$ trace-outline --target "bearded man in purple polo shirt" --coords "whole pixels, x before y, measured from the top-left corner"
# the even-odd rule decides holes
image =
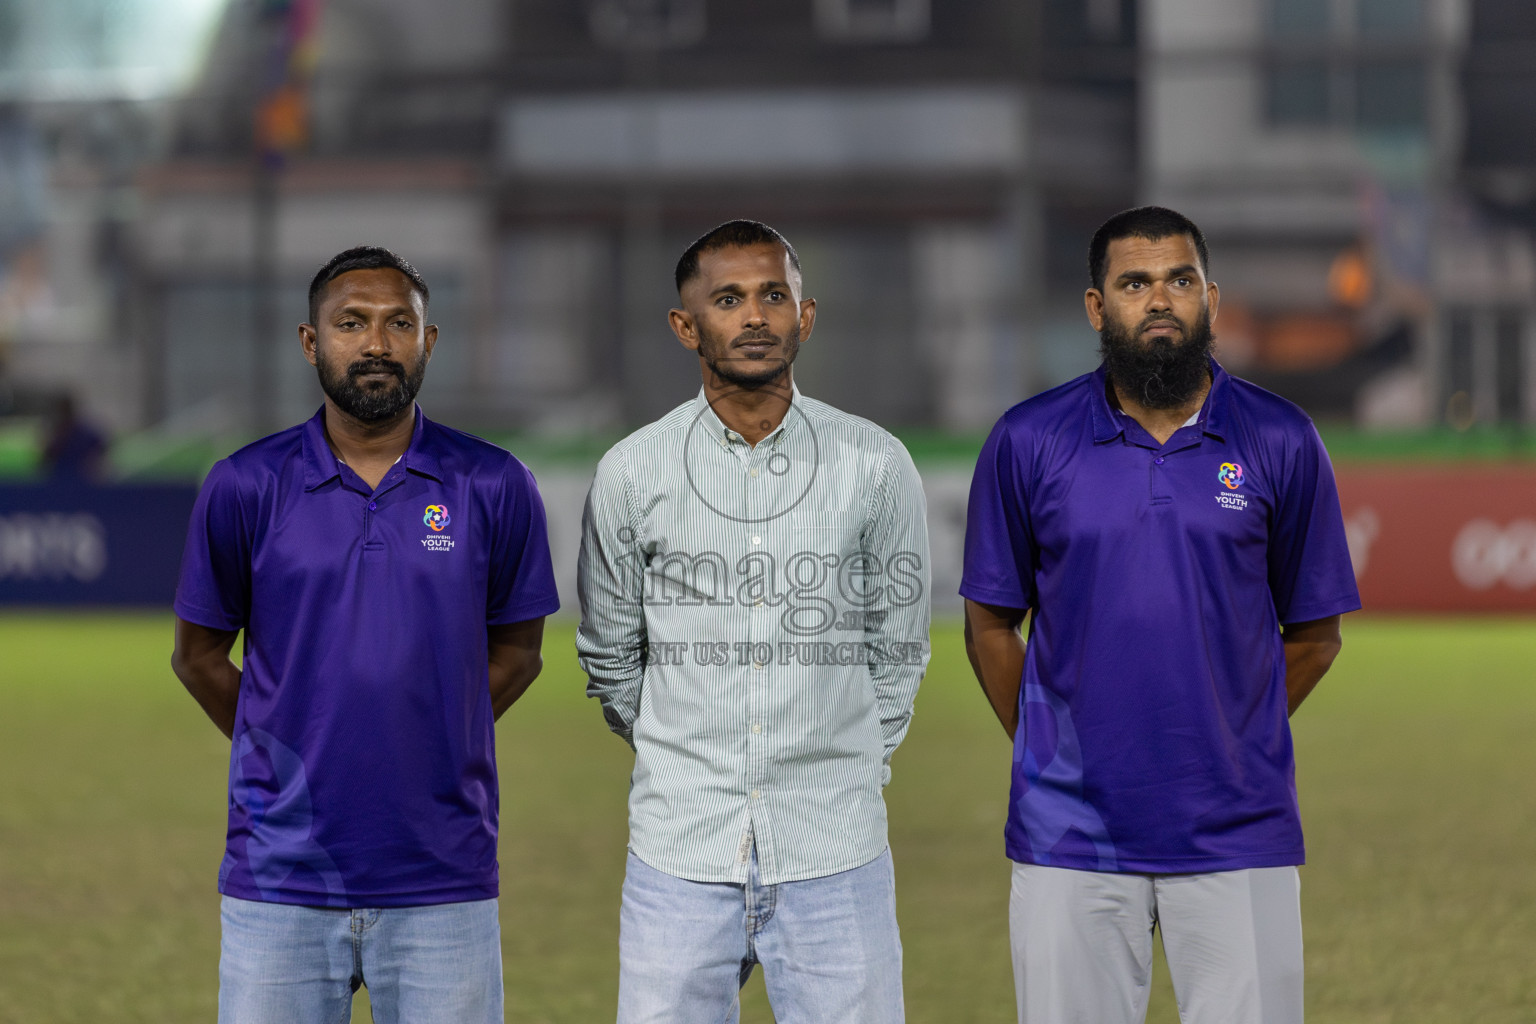
[[[1020,1024],[1140,1024],[1148,1006],[1154,925],[1160,929],[1184,1024],[1298,1024],[1304,1017],[1298,866],[1304,859],[1288,719],[1326,672],[1341,647],[1339,616],[1359,607],[1331,466],[1310,419],[1291,403],[1227,374],[1210,356],[1219,298],[1201,231],[1175,211],[1147,206],[1119,214],[1099,229],[1090,247],[1086,314],[1102,340],[1100,369],[1013,407],[999,420],[981,453],[970,494],[963,580],[967,651],[986,696],[1014,743],[1012,786],[1005,839],[1014,866],[1009,919]],[[1028,643],[1018,632],[1028,614]]]
[[[355,989],[368,986],[375,1020],[419,1024],[499,1024],[503,1018],[496,848],[498,801],[493,725],[539,674],[543,618],[557,608],[543,508],[531,474],[510,452],[427,420],[415,403],[439,330],[426,322],[429,288],[413,266],[384,248],[365,246],[344,251],[322,267],[311,282],[309,322],[298,327],[304,354],[317,371],[326,402],[311,420],[247,446],[214,466],[195,505],[177,595],[174,671],[231,743],[228,843],[218,879],[222,902],[219,1020],[225,1024],[320,1024],[347,1019]],[[230,660],[233,642],[244,630],[242,666]]]

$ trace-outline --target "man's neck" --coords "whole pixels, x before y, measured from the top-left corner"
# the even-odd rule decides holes
[[[1160,445],[1165,444],[1173,434],[1199,412],[1211,388],[1211,378],[1207,376],[1197,393],[1181,405],[1170,408],[1151,408],[1137,401],[1111,379],[1109,383],[1108,396],[1111,402],[1145,429]]]
[[[724,425],[742,436],[753,447],[779,427],[790,407],[793,395],[792,371],[787,369],[781,377],[760,387],[747,389],[722,381],[706,368],[704,374],[704,391],[706,400]]]
[[[327,399],[325,406],[325,435],[332,452],[370,485],[376,487],[387,471],[404,453],[409,445],[414,429],[414,403],[389,420],[373,423],[360,421],[344,412]]]

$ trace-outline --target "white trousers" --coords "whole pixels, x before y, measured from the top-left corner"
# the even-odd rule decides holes
[[[1159,927],[1183,1024],[1300,1024],[1303,1020],[1303,968],[1298,871],[1294,866],[1184,875],[1147,875],[1092,872],[1014,863],[1010,904],[1010,929],[1019,1024],[1141,1024],[1145,1020],[1151,980],[1154,926]]]

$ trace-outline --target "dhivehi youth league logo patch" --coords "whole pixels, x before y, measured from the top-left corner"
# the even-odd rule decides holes
[[[426,507],[424,517],[424,524],[436,532],[440,532],[446,528],[451,521],[449,513],[445,506],[437,504],[433,504]]]
[[[1229,462],[1222,463],[1218,472],[1218,479],[1228,490],[1237,490],[1242,484],[1244,480],[1243,468],[1237,464]]]

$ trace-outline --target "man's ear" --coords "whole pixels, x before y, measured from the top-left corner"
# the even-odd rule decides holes
[[[1105,302],[1102,292],[1096,288],[1089,288],[1084,293],[1085,310],[1090,324],[1095,332],[1102,331],[1104,322]]]
[[[808,340],[814,328],[817,307],[815,298],[807,298],[800,301],[800,315],[799,319],[800,339],[801,344]]]
[[[317,332],[315,327],[308,323],[303,323],[298,326],[298,332],[300,337],[302,349],[307,360],[312,366],[317,365],[317,355],[316,351],[317,341]]]
[[[429,362],[433,352],[438,336],[438,325],[434,324],[429,324],[424,327],[424,339],[425,361]]]
[[[680,308],[674,308],[668,311],[668,319],[669,325],[681,344],[688,350],[697,352],[700,346],[700,341],[694,317],[685,310]]]

